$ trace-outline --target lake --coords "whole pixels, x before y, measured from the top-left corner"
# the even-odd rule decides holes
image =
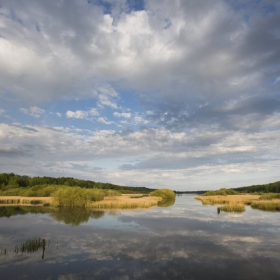
[[[175,204],[169,207],[158,207],[150,209],[114,212],[64,211],[50,211],[39,208],[0,207],[0,279],[57,279],[61,280],[90,279],[112,279],[116,280],[141,279],[257,279],[280,279],[280,213],[267,212],[256,210],[246,207],[246,212],[239,214],[222,212],[218,215],[216,206],[203,206],[200,201],[196,201],[193,195],[177,196]]]

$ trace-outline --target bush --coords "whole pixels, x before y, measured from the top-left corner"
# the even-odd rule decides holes
[[[105,194],[102,190],[96,189],[83,189],[79,187],[65,187],[59,189],[55,192],[52,195],[55,201],[58,205],[58,206],[67,207],[81,207],[85,208],[85,207],[89,206],[90,202],[103,200],[105,196]]]
[[[175,199],[176,195],[175,195],[174,191],[173,191],[169,189],[160,189],[156,190],[150,193],[150,196],[155,196],[160,197],[164,200],[171,199]]]

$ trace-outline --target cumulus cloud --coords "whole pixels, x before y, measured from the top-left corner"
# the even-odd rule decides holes
[[[157,1],[148,1],[144,10],[117,14],[104,14],[101,6],[84,2],[56,3],[30,0],[28,6],[16,1],[3,1],[1,8],[2,26],[2,36],[0,41],[2,54],[1,69],[1,85],[4,92],[13,84],[12,92],[26,99],[33,97],[34,100],[51,99],[61,96],[94,96],[93,87],[95,92],[103,81],[111,82],[118,81],[138,90],[157,91],[162,95],[174,96],[174,88],[179,99],[195,95],[207,97],[209,94],[217,96],[239,92],[250,94],[252,86],[261,86],[274,77],[279,77],[278,71],[267,71],[270,67],[275,67],[279,58],[279,27],[278,3],[271,4],[275,12],[266,17],[262,17],[265,1],[260,1],[248,21],[245,17],[247,11],[235,12],[234,8],[224,1],[198,1],[194,4],[189,1],[176,1],[176,3]],[[109,101],[107,95],[101,94],[99,102],[115,108],[116,104]],[[71,20],[72,15],[64,12],[66,8],[77,13],[75,20]],[[33,8],[31,12],[28,8],[31,4]]]
[[[39,118],[45,111],[36,106],[41,103],[68,100],[95,99],[97,109],[83,110],[76,108],[66,112],[67,119],[95,120],[97,125],[111,125],[118,129],[118,124],[109,119],[107,110],[114,111],[113,116],[126,128],[122,131],[96,134],[93,138],[79,139],[78,131],[71,135],[80,145],[67,143],[87,158],[119,158],[117,168],[106,175],[116,179],[127,176],[127,182],[136,182],[147,169],[151,174],[150,181],[159,182],[161,171],[177,178],[190,178],[190,171],[206,174],[212,170],[239,171],[242,164],[250,172],[248,164],[254,165],[257,170],[274,170],[272,162],[279,160],[279,150],[276,143],[279,132],[280,96],[279,70],[280,52],[280,4],[276,1],[269,1],[261,0],[252,5],[247,1],[217,0],[201,1],[162,1],[156,0],[146,1],[141,9],[134,9],[128,4],[132,1],[110,1],[106,9],[101,5],[102,1],[58,1],[28,0],[24,2],[13,0],[2,0],[0,10],[1,33],[0,42],[0,97],[7,103],[19,104],[20,112]],[[3,154],[12,156],[28,154],[33,150],[21,145],[9,146],[1,145]],[[55,131],[47,149],[50,155],[51,144],[56,145],[58,139],[65,143],[57,129],[35,127],[41,135]],[[75,160],[81,159],[78,154],[69,152]],[[41,147],[42,143],[35,141],[33,147]],[[18,128],[21,133],[29,130]],[[87,154],[80,148],[87,147]],[[123,110],[130,107],[131,111]]]

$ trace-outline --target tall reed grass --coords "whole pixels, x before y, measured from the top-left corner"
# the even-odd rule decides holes
[[[195,199],[200,200],[203,204],[204,205],[226,204],[232,203],[233,204],[243,204],[250,205],[253,201],[258,200],[260,196],[259,195],[255,195],[247,194],[245,195],[237,195],[217,196],[203,196],[195,197]]]
[[[280,211],[280,199],[276,199],[272,200],[264,200],[254,201],[251,205],[252,208],[255,209],[263,210],[268,211]]]
[[[221,211],[230,212],[243,212],[245,211],[245,207],[244,204],[236,203],[237,204],[233,203],[229,203],[231,204],[227,204],[220,207],[218,207]]]
[[[153,206],[157,206],[158,202],[162,199],[158,197],[143,196],[141,195],[136,196],[135,194],[131,195],[127,194],[123,194],[122,196],[118,197],[106,197],[103,201],[91,203],[91,207],[97,209],[129,209],[144,208],[148,208]]]
[[[222,211],[235,212],[241,212],[245,211],[245,205],[251,205],[252,209],[257,209],[269,211],[280,211],[280,203],[279,194],[275,193],[270,194],[256,195],[249,194],[239,195],[217,196],[201,196],[194,198],[201,201],[203,205],[224,205],[218,208]]]
[[[49,206],[52,202],[52,198],[48,197],[40,197],[34,198],[24,197],[10,196],[8,197],[0,197],[0,203],[2,206],[11,205],[17,206],[30,205],[42,206],[46,204],[49,204]]]

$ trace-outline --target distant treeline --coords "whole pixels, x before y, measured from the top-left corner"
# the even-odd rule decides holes
[[[208,191],[175,191],[175,194],[179,194],[177,195],[184,194],[203,194],[207,192]]]
[[[116,185],[109,183],[103,183],[86,180],[81,180],[70,177],[61,177],[57,178],[51,177],[33,177],[17,175],[13,173],[2,173],[0,176],[0,189],[5,189],[5,187],[11,186],[23,188],[27,188],[40,185],[63,185],[72,187],[77,186],[90,189],[95,188],[107,190],[115,190],[119,191],[123,193],[149,193],[155,190],[144,187],[136,187],[122,186]]]
[[[276,182],[267,184],[259,185],[254,185],[245,187],[233,188],[232,189],[238,192],[243,193],[252,193],[256,192],[265,193],[280,193],[280,181],[278,181]]]

